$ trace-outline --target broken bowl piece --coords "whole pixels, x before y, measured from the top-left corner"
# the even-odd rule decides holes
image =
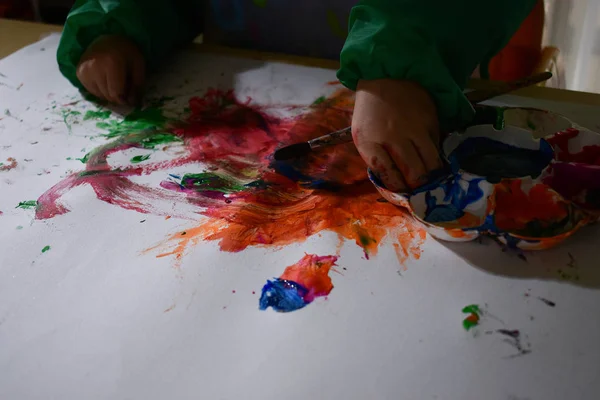
[[[503,129],[496,129],[493,124],[471,126],[463,132],[451,134],[443,143],[443,154],[450,166],[448,174],[408,194],[390,192],[369,170],[369,177],[383,197],[395,205],[406,208],[428,233],[441,240],[454,241],[470,241],[482,234],[493,236],[510,247],[531,250],[545,249],[557,245],[587,224],[597,220],[600,215],[600,135],[575,125],[562,116],[536,109],[505,109]],[[560,128],[560,131],[547,131]]]

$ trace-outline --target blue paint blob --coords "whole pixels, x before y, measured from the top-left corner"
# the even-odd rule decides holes
[[[540,140],[540,148],[536,150],[521,148],[483,137],[472,137],[465,140],[450,154],[449,159],[452,169],[455,173],[460,169],[486,178],[490,182],[495,183],[505,178],[515,178],[531,176],[536,177],[540,175],[542,171],[550,162],[553,156],[553,151],[550,145],[544,140]]]
[[[311,302],[304,301],[304,298],[309,291],[303,286],[292,281],[276,278],[272,281],[268,279],[267,283],[263,286],[259,304],[259,310],[266,310],[269,306],[278,312],[291,312],[302,308]]]

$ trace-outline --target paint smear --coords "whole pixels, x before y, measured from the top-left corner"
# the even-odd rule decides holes
[[[380,196],[367,178],[366,167],[353,144],[339,145],[290,162],[274,162],[272,155],[276,149],[287,144],[305,141],[350,126],[354,100],[353,92],[343,89],[338,91],[331,97],[305,107],[305,112],[296,117],[281,118],[273,115],[283,106],[262,107],[238,100],[232,91],[210,90],[203,96],[190,98],[188,112],[182,115],[183,120],[168,120],[157,110],[146,109],[130,115],[123,121],[108,121],[99,123],[112,141],[93,150],[85,156],[85,170],[69,176],[44,193],[38,200],[37,219],[48,219],[70,211],[60,200],[63,194],[80,185],[90,185],[100,200],[129,210],[165,216],[190,217],[177,214],[177,204],[185,203],[196,208],[200,218],[194,218],[196,224],[186,229],[187,234],[174,233],[148,251],[156,252],[158,257],[173,257],[177,265],[187,250],[203,241],[217,241],[222,251],[237,252],[252,246],[279,247],[302,241],[325,230],[337,233],[341,240],[350,240],[362,248],[367,257],[376,255],[379,246],[386,240],[394,245],[400,262],[419,258],[425,233],[405,211],[388,203],[377,202]],[[153,148],[177,145],[181,147],[178,157],[169,161],[149,162],[114,168],[109,165],[108,158],[111,154],[134,148]],[[130,177],[162,172],[165,178],[158,188],[132,182]],[[188,169],[182,176],[168,175],[174,167]]]
[[[495,219],[497,227],[502,230],[528,237],[553,237],[572,229],[571,213],[569,204],[547,185],[543,184],[537,184],[528,188],[524,188],[521,180],[504,181],[496,185],[496,202]]]
[[[496,332],[506,337],[505,342],[509,344],[517,350],[517,353],[508,358],[512,358],[524,355],[531,353],[531,347],[529,343],[523,345],[523,338],[519,330],[497,329]]]
[[[7,164],[0,162],[0,172],[3,171],[8,171],[13,169],[17,167],[18,164],[15,158],[10,157],[6,159]]]
[[[479,324],[481,313],[480,307],[475,304],[470,305],[466,306],[462,309],[462,313],[470,314],[465,318],[464,318],[462,323],[465,330],[468,331]]]
[[[298,263],[286,268],[284,272],[280,277],[273,280],[269,280],[263,287],[261,296],[259,302],[259,310],[266,310],[269,306],[278,312],[288,312],[297,310],[304,307],[309,304],[317,297],[327,296],[333,288],[332,281],[328,274],[338,258],[337,256],[319,256],[306,254]]]
[[[44,253],[50,250],[51,248],[51,246],[47,245],[46,246],[42,248],[41,252]]]
[[[148,160],[150,158],[150,154],[145,154],[147,155],[138,155],[131,158],[130,162],[135,164],[138,163]]]
[[[37,201],[33,200],[27,200],[29,201],[25,201],[19,202],[19,203],[15,208],[29,209],[38,207],[37,206]]]
[[[108,119],[111,115],[111,111],[107,110],[105,111],[99,110],[93,111],[95,110],[90,110],[85,113],[83,120],[87,120],[94,119],[98,120],[99,119],[103,120]]]

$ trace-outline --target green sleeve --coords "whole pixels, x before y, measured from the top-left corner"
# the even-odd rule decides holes
[[[77,0],[68,15],[57,52],[57,59],[61,73],[76,86],[82,88],[76,76],[76,67],[82,54],[91,43],[101,35],[114,34],[127,36],[138,45],[144,54],[148,64],[152,67],[172,50],[178,46],[192,41],[201,29],[202,19],[201,15],[203,2],[199,0]]]
[[[362,0],[352,9],[349,22],[349,34],[340,57],[341,67],[338,73],[339,81],[354,91],[360,79],[370,80],[386,78],[414,81],[428,90],[436,103],[442,129],[449,129],[459,123],[469,122],[473,115],[473,109],[462,92],[472,72],[479,63],[482,68],[482,76],[487,77],[487,65],[490,59],[505,46],[535,5],[536,0]]]

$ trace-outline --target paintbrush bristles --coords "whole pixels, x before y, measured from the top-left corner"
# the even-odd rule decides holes
[[[275,151],[274,156],[275,161],[283,161],[295,158],[303,157],[307,155],[311,152],[311,146],[306,142],[302,143],[299,143],[284,147]]]

